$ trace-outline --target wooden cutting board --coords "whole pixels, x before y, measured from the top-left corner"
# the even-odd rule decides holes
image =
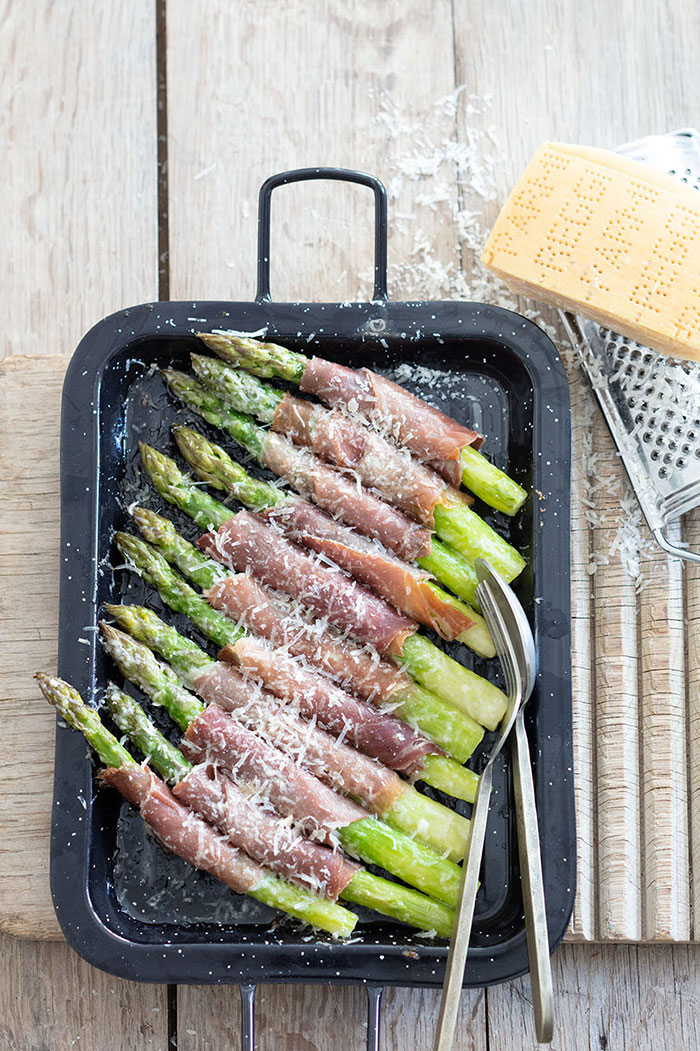
[[[631,528],[634,502],[608,433],[581,374],[571,366],[574,438],[572,550],[575,773],[578,824],[577,901],[568,938],[589,941],[700,941],[700,922],[692,923],[692,915],[700,916],[700,885],[693,885],[692,874],[700,865],[700,567],[679,566],[653,545],[645,529]],[[4,745],[0,777],[0,930],[19,936],[46,939],[61,937],[51,904],[48,881],[54,718],[30,677],[35,669],[55,670],[58,620],[60,391],[68,359],[53,357],[8,357],[0,368],[0,572],[3,586],[0,609],[0,734]],[[685,539],[700,549],[700,513],[687,516]],[[638,540],[642,545],[637,583],[624,563]]]

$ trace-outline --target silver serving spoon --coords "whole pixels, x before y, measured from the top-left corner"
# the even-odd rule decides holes
[[[487,582],[505,629],[505,636],[493,640],[503,665],[509,694],[521,684],[523,699],[512,735],[514,793],[521,879],[533,1003],[537,1040],[542,1043],[551,1042],[553,1033],[553,989],[537,813],[530,753],[524,722],[524,704],[533,691],[537,673],[537,656],[531,628],[524,611],[512,589],[495,570],[482,560],[476,560],[475,565],[480,584],[477,590],[481,602],[481,588]],[[489,617],[484,609],[484,616],[489,624]]]
[[[480,582],[476,592],[504,669],[508,695],[508,705],[479,783],[472,814],[470,840],[464,868],[452,939],[450,947],[433,1051],[450,1051],[453,1041],[472,924],[492,786],[494,763],[514,726],[521,741],[514,749],[516,758],[514,775],[519,847],[525,909],[528,949],[533,975],[532,981],[538,1040],[551,1041],[552,1029],[552,992],[537,821],[529,753],[522,716],[522,707],[532,692],[536,675],[536,654],[529,624],[513,592],[497,573],[483,560],[477,558],[475,566]],[[534,869],[530,862],[534,836],[536,860]],[[530,908],[533,897],[539,902],[536,908]]]

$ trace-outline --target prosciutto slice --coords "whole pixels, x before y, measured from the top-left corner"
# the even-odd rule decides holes
[[[103,781],[118,790],[129,802],[138,807],[145,821],[152,829],[163,846],[199,869],[210,873],[237,893],[249,893],[266,877],[265,871],[245,854],[235,848],[188,808],[176,799],[166,784],[162,781],[146,766],[125,766],[120,768],[107,768],[102,775]]]
[[[448,488],[436,472],[413,459],[407,450],[398,448],[381,435],[339,411],[332,411],[287,394],[278,405],[272,426],[274,431],[285,434],[296,444],[310,447],[323,459],[355,473],[364,485],[376,489],[384,499],[424,525],[433,528],[435,507],[446,499],[471,501],[467,494],[455,488]]]
[[[235,778],[260,788],[279,815],[291,817],[308,833],[332,845],[334,831],[368,817],[367,812],[350,800],[336,793],[279,750],[246,728],[216,705],[212,705],[191,723],[182,744],[183,752],[194,761],[211,762],[232,770]]]
[[[355,370],[314,356],[301,376],[300,389],[335,407],[341,406],[360,413],[381,426],[389,428],[396,439],[409,448],[422,460],[431,462],[454,484],[459,484],[459,462],[461,449],[466,446],[480,447],[484,438],[473,430],[460,424],[395,383],[365,368]]]
[[[354,749],[337,741],[330,735],[283,706],[274,695],[256,687],[231,665],[219,663],[208,667],[195,681],[195,689],[203,699],[235,714],[236,719],[266,738],[276,747],[295,758],[309,772],[332,787],[356,798],[376,813],[384,813],[403,792],[403,784],[393,771]],[[227,762],[236,761],[234,752]]]
[[[214,533],[205,534],[199,541],[199,547],[213,557],[239,571],[248,570],[263,583],[298,598],[322,617],[326,617],[364,642],[372,644],[382,653],[400,654],[406,638],[417,630],[417,624],[394,610],[385,602],[346,576],[339,570],[321,563],[285,538],[260,515],[241,510]]]
[[[193,768],[173,790],[175,796],[224,834],[233,845],[242,849],[252,858],[283,876],[335,901],[360,868],[340,853],[306,839],[281,819],[250,800],[228,775],[211,764],[203,764]]]
[[[371,700],[376,703],[410,687],[411,681],[407,674],[390,662],[354,645],[316,624],[309,624],[297,613],[285,607],[248,574],[236,574],[213,586],[204,596],[214,608],[240,623],[253,633],[268,640],[276,647],[285,646],[292,655],[303,657],[342,685],[366,700]],[[232,646],[226,646],[219,655],[220,659],[235,661]]]
[[[333,516],[357,528],[360,533],[377,539],[402,558],[412,561],[429,554],[431,549],[431,536],[429,531],[408,518],[401,512],[343,474],[328,466],[307,450],[299,448],[275,432],[267,432],[262,451],[262,464],[285,480],[302,496],[322,508]]]
[[[424,756],[442,751],[434,743],[393,716],[379,712],[341,690],[324,677],[305,669],[284,650],[275,650],[257,639],[243,638],[233,645],[233,652],[243,671],[259,680],[279,698],[294,700],[304,718],[314,718],[327,731],[350,742],[363,753],[377,759],[388,767],[409,774],[419,773]]]
[[[275,522],[289,538],[327,557],[363,584],[371,588],[401,611],[416,621],[434,630],[447,640],[453,640],[473,626],[474,621],[458,607],[446,601],[430,585],[430,574],[391,556],[377,544],[324,514],[311,504],[301,501],[291,501],[262,513],[263,517]]]

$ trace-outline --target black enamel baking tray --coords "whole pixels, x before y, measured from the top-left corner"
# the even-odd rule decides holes
[[[112,531],[129,525],[125,507],[135,499],[163,509],[139,472],[136,443],[143,439],[173,453],[170,423],[188,417],[166,395],[156,367],[171,363],[185,366],[197,331],[224,328],[257,333],[299,350],[388,373],[450,414],[487,434],[485,451],[534,494],[514,521],[481,506],[478,510],[527,555],[528,565],[516,587],[536,633],[540,672],[527,717],[534,766],[551,946],[561,941],[573,906],[575,869],[569,581],[570,406],[566,376],[554,346],[538,327],[516,314],[490,306],[461,302],[391,302],[386,299],[386,209],[381,184],[367,176],[348,176],[374,188],[378,221],[375,300],[363,303],[274,303],[269,298],[269,206],[272,187],[297,177],[348,177],[347,173],[313,171],[274,177],[262,190],[258,297],[255,302],[164,302],[137,306],[102,320],[81,340],[66,375],[62,412],[62,476],[59,674],[93,699],[112,672],[97,643],[94,628],[104,601],[144,601],[162,613],[158,599],[132,574],[110,566]],[[272,911],[237,896],[163,851],[144,831],[141,820],[110,791],[99,789],[84,739],[58,722],[51,855],[51,886],[57,915],[67,939],[88,962],[114,974],[140,980],[175,983],[325,981],[434,986],[442,983],[448,943],[412,932],[404,926],[363,913],[351,945],[311,937],[291,922],[271,926]],[[507,980],[528,970],[509,771],[505,760],[497,775],[465,985],[478,986]],[[480,661],[458,646],[460,659],[480,672],[498,678],[498,661]],[[207,645],[185,620],[165,611],[165,618]],[[190,539],[197,535],[192,523],[166,508]]]

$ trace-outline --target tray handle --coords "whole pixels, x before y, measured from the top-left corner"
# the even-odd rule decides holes
[[[240,988],[241,1004],[241,1051],[255,1051],[255,1029],[254,1008],[256,989],[256,984],[241,984]]]
[[[273,175],[262,184],[259,194],[258,219],[257,302],[270,301],[270,220],[272,191],[279,186],[302,181],[317,180],[331,180],[348,182],[368,186],[374,192],[375,208],[374,268],[374,302],[387,300],[387,203],[386,190],[382,182],[374,176],[356,170],[331,167],[318,167],[291,170]]]

